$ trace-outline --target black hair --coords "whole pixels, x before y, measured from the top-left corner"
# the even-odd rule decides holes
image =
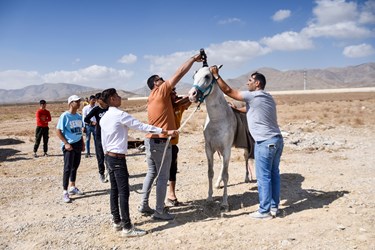
[[[107,104],[108,104],[109,98],[115,94],[117,93],[115,88],[111,88],[104,90],[101,95],[102,100]]]
[[[102,95],[102,93],[100,92],[98,93],[96,93],[95,96],[96,99],[100,99]]]
[[[97,98],[94,96],[96,95],[91,95],[89,98],[89,100]]]
[[[254,79],[255,80],[259,81],[260,85],[260,87],[263,91],[265,89],[266,83],[266,79],[264,75],[258,72],[255,72],[251,75]]]
[[[159,77],[157,76],[159,75],[152,75],[152,76],[148,78],[147,83],[147,84],[151,91],[154,87],[155,78]]]
[[[42,105],[42,104],[46,104],[46,101],[44,100],[40,100],[39,104]]]

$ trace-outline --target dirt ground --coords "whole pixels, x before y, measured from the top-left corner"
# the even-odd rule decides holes
[[[375,92],[365,93],[321,94],[305,95],[276,95],[279,123],[285,139],[285,148],[281,163],[281,215],[274,219],[265,221],[253,220],[247,215],[258,207],[257,183],[244,183],[245,168],[241,149],[233,149],[229,172],[229,196],[230,212],[220,211],[222,189],[214,190],[215,203],[206,203],[208,187],[206,162],[202,129],[206,113],[204,105],[195,113],[182,130],[180,139],[179,170],[177,177],[177,196],[182,205],[169,210],[177,215],[175,220],[168,222],[155,221],[138,213],[136,209],[141,196],[133,191],[141,189],[147,168],[144,153],[132,148],[127,157],[132,192],[130,198],[131,219],[136,226],[149,231],[146,236],[139,238],[122,238],[119,233],[112,230],[109,206],[109,184],[99,182],[95,157],[82,159],[77,178],[77,186],[86,193],[82,197],[74,197],[71,204],[62,203],[62,176],[63,160],[59,141],[54,131],[59,115],[67,108],[66,104],[53,103],[46,105],[52,114],[49,149],[50,157],[32,158],[35,124],[34,114],[39,105],[3,105],[0,117],[0,185],[1,189],[0,204],[0,249],[305,249],[375,249],[375,197],[374,193],[375,175]],[[140,120],[146,122],[146,101],[124,101],[123,108]],[[219,171],[220,158],[215,154],[215,180]],[[130,136],[143,139],[144,134],[136,131],[130,131]],[[155,205],[155,190],[151,190],[151,205]],[[185,119],[194,110],[195,104],[184,114]]]

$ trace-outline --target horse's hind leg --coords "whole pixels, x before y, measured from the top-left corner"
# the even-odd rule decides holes
[[[250,162],[249,167],[250,177],[250,181],[256,181],[256,178],[255,163],[254,159],[250,158],[249,159],[249,164]]]
[[[228,197],[227,190],[227,186],[229,178],[228,167],[229,167],[230,153],[230,148],[228,153],[227,151],[225,155],[223,155],[223,159],[222,172],[221,170],[222,175],[222,179],[224,184],[223,193],[223,199],[221,204],[221,208],[226,211],[229,211]]]
[[[247,183],[251,182],[251,179],[249,177],[249,171],[251,176],[251,169],[249,167],[249,162],[248,164],[249,157],[249,153],[247,149],[245,149],[244,152],[245,168],[245,183]]]

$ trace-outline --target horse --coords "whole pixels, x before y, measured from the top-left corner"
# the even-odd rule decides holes
[[[219,188],[222,180],[223,182],[223,196],[221,206],[221,208],[228,212],[229,208],[227,190],[227,185],[229,177],[228,170],[231,153],[231,149],[234,143],[237,126],[237,119],[233,110],[226,100],[223,93],[220,89],[212,75],[206,62],[193,76],[194,84],[188,94],[190,101],[196,103],[206,102],[207,115],[204,128],[205,150],[208,163],[208,178],[209,184],[207,201],[212,202],[213,200],[212,196],[213,192],[212,185],[212,181],[214,174],[213,165],[214,161],[213,156],[216,151],[222,156],[222,164],[219,176],[215,185],[215,188]],[[248,159],[253,167],[253,159],[249,159],[249,151],[246,147],[244,150],[244,156],[246,164],[246,171],[245,182],[250,182],[253,175],[248,163]],[[250,171],[251,179],[249,177],[249,173]]]

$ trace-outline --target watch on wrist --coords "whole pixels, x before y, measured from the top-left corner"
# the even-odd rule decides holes
[[[214,75],[215,80],[217,80],[221,77],[220,76],[219,74],[216,78]]]

